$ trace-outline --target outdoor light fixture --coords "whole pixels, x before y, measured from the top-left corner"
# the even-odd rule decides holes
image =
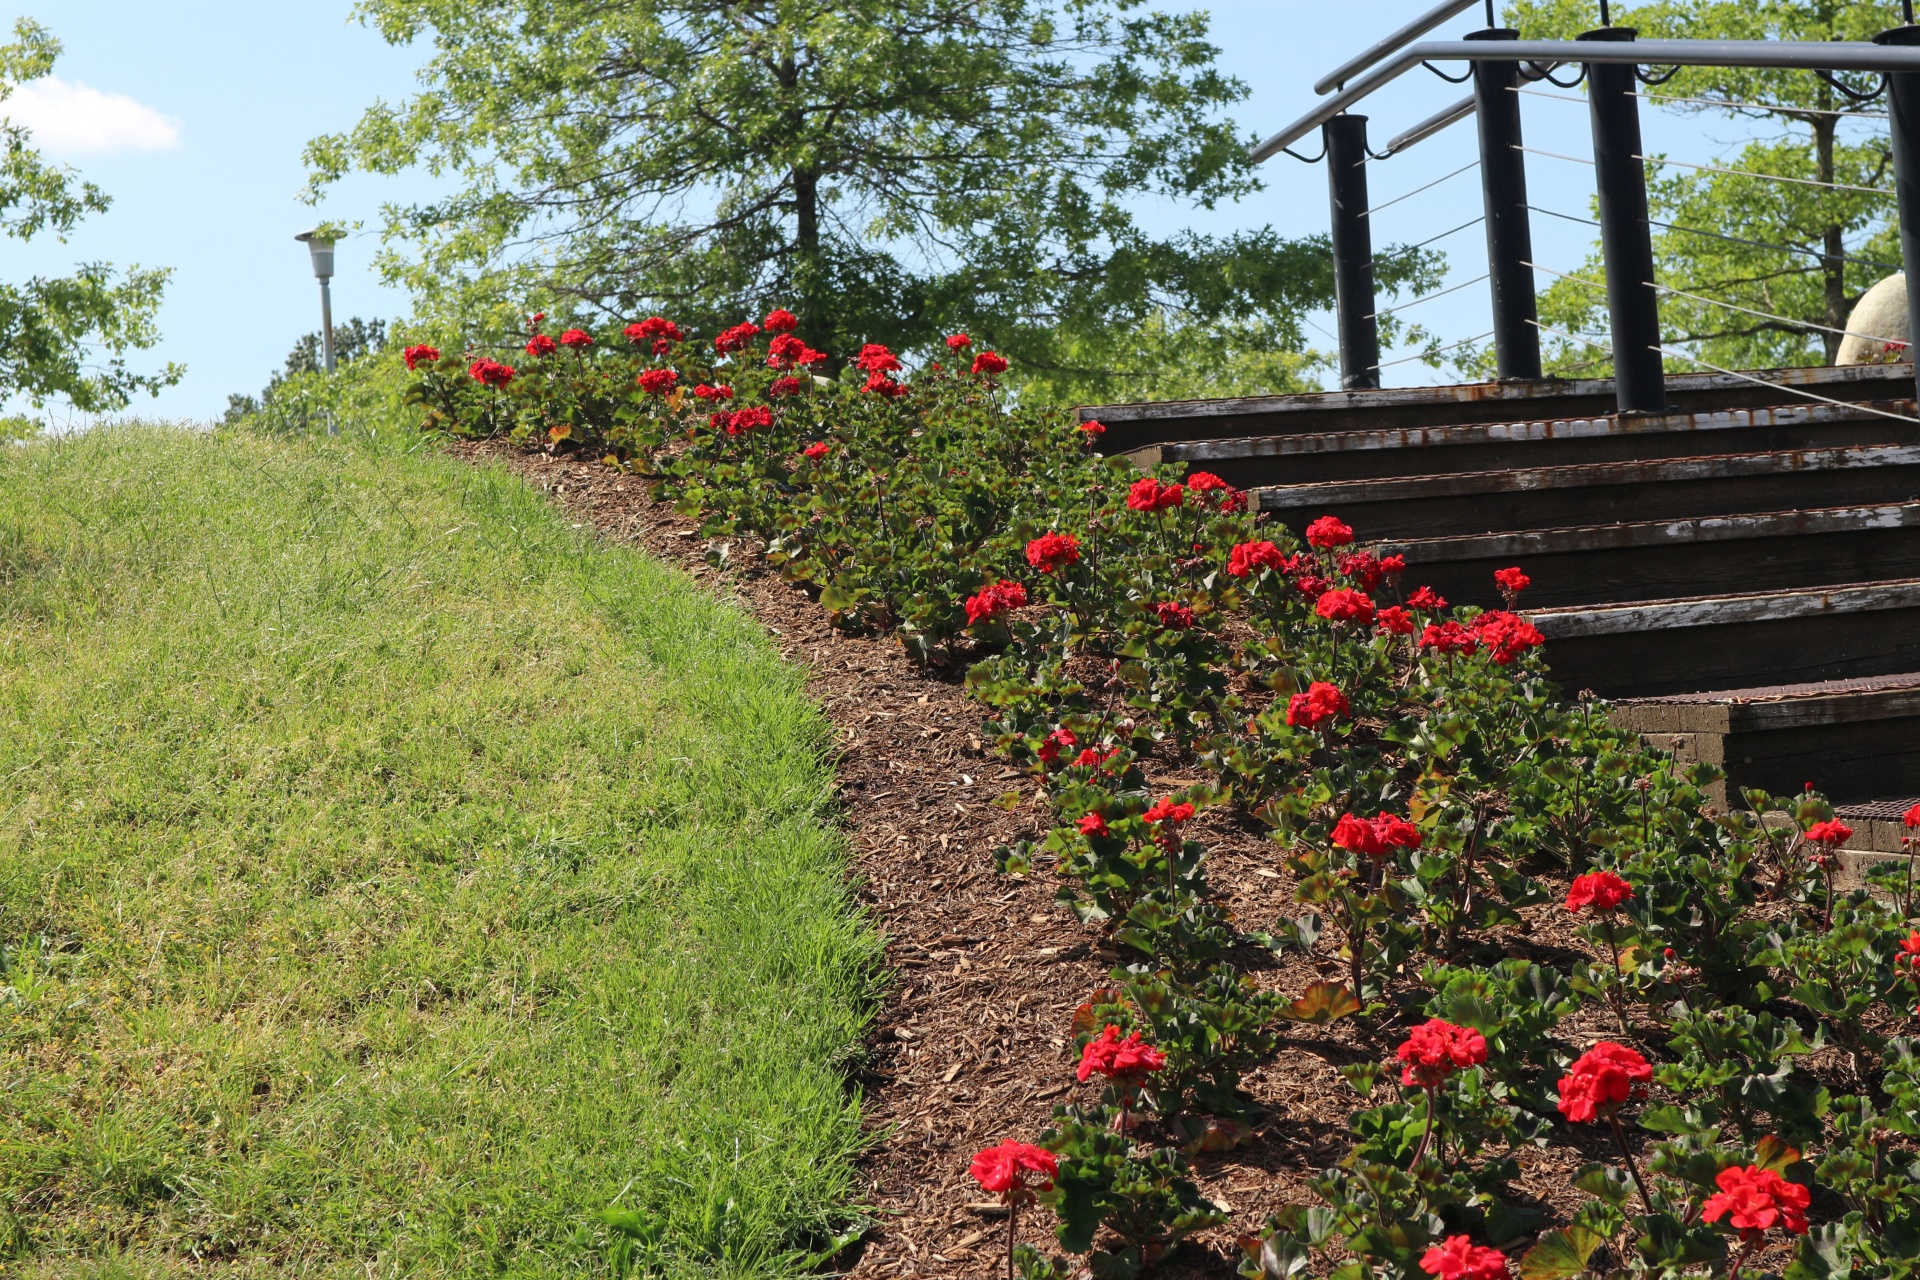
[[[308,245],[314,274],[320,285],[322,312],[322,338],[325,370],[330,376],[335,370],[335,358],[331,322],[330,289],[329,282],[333,272],[334,241],[324,235],[320,226],[296,235],[295,239]]]

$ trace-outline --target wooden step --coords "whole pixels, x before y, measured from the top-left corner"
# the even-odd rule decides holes
[[[1710,453],[1753,453],[1920,442],[1912,399],[1857,405],[1793,405],[1628,418],[1614,416],[1445,425],[1195,441],[1145,449],[1130,455],[1138,464],[1175,463],[1214,473],[1243,489],[1272,485],[1687,457]]]
[[[1716,803],[1743,805],[1742,791],[1755,787],[1779,795],[1792,795],[1809,781],[1833,799],[1859,800],[1910,788],[1920,775],[1920,670],[1875,677],[1624,699],[1612,705],[1611,718],[1621,728],[1640,733],[1649,745],[1673,751],[1679,759],[1711,762],[1727,771],[1729,785],[1720,788]]]
[[[1325,433],[1355,430],[1423,428],[1439,423],[1486,423],[1542,418],[1598,417],[1614,413],[1617,404],[1612,379],[1463,384],[1453,386],[1094,406],[1078,410],[1082,420],[1098,420],[1107,427],[1101,446],[1112,454],[1173,442],[1282,434]],[[1913,395],[1914,378],[1911,364],[1753,371],[1748,379],[1713,373],[1671,375],[1666,379],[1670,408],[1681,414],[1776,405],[1794,398],[1773,388],[1792,385],[1840,401],[1904,399]]]
[[[1814,589],[1681,598],[1636,603],[1527,610],[1527,615],[1547,638],[1545,654],[1555,680],[1570,694],[1587,688],[1606,698],[1649,697],[1691,692],[1888,675],[1920,670],[1920,579],[1899,579]]]
[[[1658,600],[1703,594],[1819,587],[1897,576],[1920,576],[1920,502],[1795,510],[1378,543],[1377,552],[1405,556],[1411,581],[1429,583],[1456,604],[1498,605],[1501,598],[1492,577],[1494,570],[1517,564],[1533,578],[1524,603],[1533,608]]]
[[[1252,491],[1256,505],[1298,533],[1321,514],[1334,513],[1352,525],[1363,540],[1474,534],[1613,522],[1712,516],[1844,502],[1874,504],[1920,498],[1920,444],[1790,450],[1273,486]]]

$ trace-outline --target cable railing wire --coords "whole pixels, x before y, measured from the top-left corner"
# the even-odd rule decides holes
[[[1443,347],[1423,351],[1414,355],[1399,358],[1369,367],[1369,371],[1376,371],[1415,361],[1428,360],[1451,351],[1474,344],[1494,335],[1494,331],[1487,332]]]
[[[1408,246],[1404,252],[1410,252],[1418,250],[1466,229],[1484,222],[1486,217],[1481,215],[1446,231],[1440,233],[1414,245]]]
[[[1884,189],[1811,179],[1799,178],[1705,165],[1650,156],[1641,155],[1633,157],[1646,163],[1690,168],[1694,170],[1837,190],[1846,190],[1886,196],[1894,194]]]
[[[1477,158],[1471,162],[1432,181],[1385,202],[1374,206],[1364,212],[1359,216],[1366,217],[1420,194],[1478,166],[1480,162]]]
[[[1438,291],[1418,297],[1395,307],[1378,310],[1365,318],[1371,319],[1396,313],[1485,281],[1489,278],[1488,272],[1482,275]]]
[[[1886,263],[1852,254],[1831,255],[1821,251],[1798,246],[1773,244],[1649,218],[1649,224],[1666,230],[1715,239],[1746,246],[1802,255],[1824,261],[1850,262],[1890,272],[1904,270],[1900,265]],[[1575,216],[1527,204],[1525,208],[1532,212],[1597,228],[1601,225],[1597,220]]]
[[[1671,349],[1651,343],[1648,349],[1676,358],[1683,359],[1707,369],[1777,391],[1836,406],[1919,426],[1920,419],[1879,409],[1869,405],[1826,397],[1786,383],[1771,381],[1738,371],[1723,368],[1685,352]],[[1530,319],[1529,324],[1544,333],[1570,341],[1576,341],[1605,350],[1611,350],[1611,341],[1559,330]]]

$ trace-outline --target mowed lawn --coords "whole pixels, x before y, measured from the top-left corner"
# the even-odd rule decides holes
[[[825,723],[753,622],[640,554],[598,545],[515,479],[395,443],[275,441],[241,434],[122,428],[0,452],[0,1274],[39,1276],[534,1276],[610,1274],[604,1207],[633,1209],[660,1234],[621,1268],[634,1275],[778,1276],[796,1272],[849,1221],[859,1110],[849,1084],[876,974],[877,945],[843,881],[845,848],[831,821]]]

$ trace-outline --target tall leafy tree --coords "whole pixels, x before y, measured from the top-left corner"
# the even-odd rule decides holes
[[[1855,301],[1899,262],[1884,101],[1864,105],[1814,73],[1753,68],[1684,68],[1664,83],[1643,85],[1643,111],[1666,109],[1747,122],[1747,137],[1724,153],[1670,157],[1722,172],[1650,163],[1650,203],[1655,247],[1664,336],[1714,365],[1733,369],[1829,363]],[[1658,0],[1613,10],[1615,23],[1638,28],[1641,37],[1801,41],[1864,40],[1898,21],[1897,6],[1853,0]],[[1587,334],[1603,334],[1607,327],[1603,290],[1579,280],[1557,280],[1541,296],[1543,323]],[[1566,38],[1597,25],[1597,5],[1583,0],[1523,0],[1511,8],[1508,21],[1529,38]],[[1562,371],[1596,371],[1609,362],[1586,343],[1562,343],[1557,357]],[[1834,77],[1856,95],[1877,90],[1878,77],[1848,74]],[[1570,275],[1598,281],[1602,275],[1598,251]],[[1746,176],[1728,169],[1803,180],[1786,182]],[[1668,361],[1673,372],[1700,367],[1684,359]]]
[[[70,277],[33,277],[21,283],[0,282],[0,398],[21,394],[37,407],[62,396],[83,413],[123,409],[137,391],[154,391],[177,382],[185,370],[171,363],[156,375],[132,372],[122,357],[128,350],[149,348],[159,340],[154,318],[170,270],[131,268],[119,279],[109,263],[81,263]],[[48,163],[31,145],[28,131],[0,114],[0,234],[25,242],[46,233],[62,241],[86,215],[106,212],[111,201],[99,188],[79,180],[72,170]],[[0,109],[18,86],[51,73],[61,45],[39,24],[24,18],[15,22],[12,42],[0,46]]]
[[[1210,208],[1258,189],[1241,137],[1221,115],[1246,89],[1216,69],[1204,15],[1144,11],[1139,0],[419,0],[363,0],[358,13],[392,42],[433,41],[417,97],[370,108],[352,130],[308,145],[314,198],[351,170],[392,174],[419,165],[450,181],[451,195],[386,210],[384,269],[432,307],[544,296],[617,315],[659,308],[704,326],[730,322],[776,299],[796,309],[811,340],[839,355],[867,340],[913,349],[956,326],[1075,387],[1122,374],[1170,328],[1196,334],[1286,316],[1331,300],[1324,240],[1286,241],[1269,230],[1221,237],[1149,234],[1131,211],[1145,197]],[[1384,255],[1389,285],[1432,267],[1429,257]]]

